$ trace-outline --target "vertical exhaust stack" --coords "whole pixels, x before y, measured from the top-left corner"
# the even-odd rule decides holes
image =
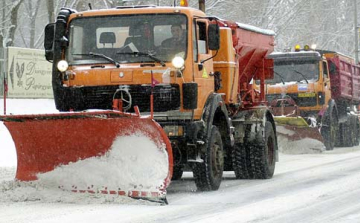
[[[203,11],[205,14],[205,0],[199,0],[199,10]]]

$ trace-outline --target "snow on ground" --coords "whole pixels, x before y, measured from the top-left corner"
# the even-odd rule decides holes
[[[317,140],[308,138],[303,139],[296,141],[290,141],[285,137],[279,134],[278,135],[278,147],[279,151],[285,154],[305,154],[320,153],[325,151],[325,149],[324,144]]]
[[[356,223],[360,221],[360,147],[344,148],[337,148],[332,151],[320,151],[316,153],[306,150],[311,144],[300,143],[301,154],[292,154],[296,152],[280,153],[280,160],[277,164],[274,178],[267,180],[235,180],[233,172],[225,172],[223,181],[218,191],[204,192],[197,192],[191,172],[186,172],[181,180],[172,182],[168,189],[168,197],[169,205],[162,206],[156,203],[142,200],[134,200],[129,198],[95,194],[80,194],[44,187],[40,184],[13,181],[16,169],[16,154],[12,140],[8,138],[5,127],[0,124],[0,135],[1,139],[0,154],[0,223],[25,222],[41,223],[64,222],[89,223],[96,222],[127,222],[131,223],[146,222],[215,222],[306,222]],[[19,100],[14,102],[13,113],[24,113],[21,109],[15,108],[17,103],[28,109],[28,113],[35,113],[41,108],[42,112],[56,112],[51,100],[31,100],[31,105],[26,101]],[[285,142],[280,142],[284,150],[294,150]]]
[[[35,100],[17,99],[6,99],[6,104],[4,107],[4,101],[3,99],[0,99],[0,114],[4,116],[4,108],[6,106],[6,115],[15,114],[30,114],[53,113],[58,113],[55,107],[54,101],[51,99],[39,99]],[[12,166],[16,165],[16,157],[15,146],[10,134],[2,122],[0,122],[0,134],[1,138],[0,153],[5,155],[0,157],[0,166]]]

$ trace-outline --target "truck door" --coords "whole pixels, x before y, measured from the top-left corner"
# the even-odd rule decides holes
[[[207,27],[208,23],[207,20],[203,20],[195,19],[193,27],[193,34],[192,36],[193,46],[194,80],[199,85],[198,92],[198,108],[202,108],[207,99],[208,95],[214,91],[213,63],[213,59],[210,59],[212,56],[212,51],[208,50],[207,41]],[[201,62],[207,59],[208,60],[203,63]]]
[[[327,105],[328,102],[331,97],[331,93],[330,88],[331,90],[330,81],[329,72],[328,68],[328,64],[326,60],[322,60],[324,61],[321,61],[322,65],[322,70],[319,71],[322,72],[322,79],[323,77],[322,86],[319,88],[323,88],[320,90],[322,91],[324,95],[320,95],[319,93],[318,99],[319,105]]]

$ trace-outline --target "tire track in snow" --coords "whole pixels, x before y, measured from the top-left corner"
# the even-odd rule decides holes
[[[216,212],[210,215],[196,212],[199,220],[189,221],[190,222],[199,222],[216,223],[226,219],[226,222],[232,222],[236,223],[245,222],[294,222],[327,222],[338,219],[345,214],[340,211],[348,209],[348,212],[356,212],[354,205],[358,205],[358,199],[360,191],[357,189],[360,182],[360,172],[355,170],[351,173],[342,175],[337,180],[330,175],[328,180],[323,180],[309,188],[300,189],[290,192],[273,194],[275,196],[253,201],[249,201],[245,203],[233,203],[231,206],[227,205],[219,205],[220,212]],[[349,195],[344,195],[344,191],[348,191]],[[345,184],[338,183],[344,181],[348,182]],[[236,200],[237,194],[232,194]],[[328,213],[333,213],[333,216],[329,216]],[[339,204],[340,200],[344,204]],[[360,214],[358,208],[357,213]],[[336,213],[337,209],[340,212]],[[303,185],[300,184],[298,188]]]
[[[160,207],[142,207],[130,208],[130,212],[136,209],[137,214],[130,217],[124,210],[124,206],[119,206],[116,216],[104,215],[109,221],[119,219],[123,222],[167,222],[171,223],[180,222],[207,222],[212,223],[227,222],[317,222],[356,222],[360,214],[358,201],[359,195],[358,185],[360,185],[360,153],[356,152],[349,154],[337,154],[329,159],[328,154],[319,154],[310,156],[308,161],[302,156],[288,156],[292,159],[278,164],[282,171],[269,180],[236,180],[231,177],[233,173],[227,173],[219,191],[206,192],[202,193],[194,192],[196,188],[192,179],[187,178],[183,181],[174,181],[170,186],[168,196],[170,206]],[[103,215],[109,209],[101,205],[92,205],[86,206],[77,204],[71,205],[79,210],[72,209],[71,214],[60,217],[61,210],[67,212],[65,205],[55,205],[51,210],[43,204],[26,202],[24,206],[19,203],[15,203],[19,208],[26,207],[41,219],[29,218],[36,222],[56,222],[61,219],[65,222],[70,219],[74,220],[72,216],[80,216],[79,212],[91,214],[91,209],[97,208],[96,214]],[[81,216],[78,222],[91,222],[92,217]],[[44,206],[44,210],[34,210],[34,205]],[[54,216],[54,221],[50,221],[52,216],[45,214],[50,211]],[[290,165],[298,165],[300,167],[285,169]],[[304,162],[315,162],[302,166],[298,164]],[[18,222],[28,222],[24,216]],[[10,218],[3,215],[4,219]],[[53,210],[62,209],[58,212]],[[295,161],[299,158],[300,162]]]
[[[360,168],[360,154],[351,154],[354,155],[339,160],[327,162],[322,164],[282,173],[269,180],[226,180],[222,183],[231,185],[226,187],[222,187],[219,191],[203,193],[195,193],[195,197],[189,194],[189,192],[185,192],[186,198],[182,192],[169,195],[170,203],[174,205],[188,202],[188,198],[194,198],[193,203],[202,206],[208,203],[218,203],[222,207],[220,212],[214,210],[213,216],[216,220],[216,215],[222,215],[225,207],[226,213],[236,212],[240,214],[239,211],[253,207],[258,213],[246,220],[257,222],[269,221],[270,222],[289,222],[283,221],[272,220],[272,213],[267,210],[271,210],[271,204],[275,204],[279,206],[284,206],[284,200],[290,201],[289,208],[285,208],[284,212],[279,209],[277,214],[281,216],[284,215],[291,218],[291,215],[285,215],[289,212],[297,213],[299,210],[308,208],[317,214],[318,202],[326,202],[330,195],[343,199],[341,195],[343,191],[355,189],[346,187],[360,184],[360,177],[358,173]],[[197,209],[196,214],[198,219],[209,221],[209,213]],[[354,181],[349,185],[345,185],[332,188],[332,185],[341,185],[341,182],[349,182]],[[307,198],[302,202],[297,202],[293,209],[291,202],[303,198]],[[223,199],[219,201],[219,196],[212,196],[212,193],[217,194],[221,193]],[[257,209],[256,206],[266,206],[267,208]],[[333,201],[329,200],[328,205],[334,205]],[[307,221],[314,220],[314,217],[310,217]],[[292,218],[298,220],[304,218],[300,216],[300,218]],[[188,222],[198,222],[193,218],[191,219],[195,221]],[[353,210],[356,211],[355,209],[349,209],[349,212]],[[314,201],[314,208],[311,207]],[[184,184],[191,183],[185,181]],[[354,199],[354,204],[358,201]],[[325,210],[329,213],[329,208]],[[244,222],[236,220],[235,222]]]
[[[222,201],[218,201],[216,197],[211,198],[211,193],[223,193],[224,198],[223,201],[231,200],[232,196],[230,192],[239,193],[242,198],[241,200],[237,199],[233,201],[238,203],[245,199],[255,201],[270,197],[272,197],[280,191],[283,193],[293,193],[293,191],[310,187],[321,181],[332,181],[331,176],[337,177],[336,175],[341,175],[343,171],[355,172],[360,169],[360,154],[357,154],[357,156],[330,162],[323,164],[305,168],[276,175],[272,179],[264,180],[240,180],[232,179],[223,181],[220,191],[203,193],[199,192],[195,192],[196,188],[193,184],[193,182],[188,180],[184,181],[175,181],[174,183],[177,190],[176,192],[170,189],[171,184],[169,188],[168,198],[171,203],[181,204],[181,200],[187,200],[187,197],[194,195],[196,196],[195,203],[202,203],[203,200],[222,203]],[[346,168],[348,168],[341,171],[341,168]],[[330,176],[326,178],[322,176]],[[186,195],[184,198],[184,191]]]
[[[360,205],[359,201],[360,193],[360,188],[356,188],[358,184],[355,184],[350,187],[343,188],[342,189],[340,185],[338,188],[329,189],[326,194],[317,193],[313,196],[318,196],[315,203],[306,203],[301,207],[292,209],[281,214],[264,222],[291,222],[291,221],[308,223],[309,222],[315,223],[317,222],[321,223],[326,222],[358,222],[360,214]],[[325,185],[317,185],[318,188],[327,186]],[[358,180],[360,176],[360,173],[356,174]],[[345,180],[341,178],[337,181],[342,181]],[[355,174],[350,177],[354,179]],[[331,183],[328,187],[335,184]]]

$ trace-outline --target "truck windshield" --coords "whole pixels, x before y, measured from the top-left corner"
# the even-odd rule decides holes
[[[187,19],[185,15],[177,14],[148,14],[144,15],[125,15],[94,17],[82,17],[76,18],[71,21],[68,37],[69,41],[69,45],[66,51],[66,58],[70,65],[95,64],[98,63],[110,63],[105,57],[99,57],[87,56],[94,54],[101,54],[119,63],[153,63],[161,61],[165,62],[170,61],[176,56],[182,56],[185,60],[187,53]]]
[[[317,81],[319,77],[319,61],[310,60],[308,61],[304,60],[292,61],[278,61],[274,60],[274,72],[280,75],[274,75],[274,78],[270,80],[267,80],[267,83],[270,84],[294,82],[305,83]]]

